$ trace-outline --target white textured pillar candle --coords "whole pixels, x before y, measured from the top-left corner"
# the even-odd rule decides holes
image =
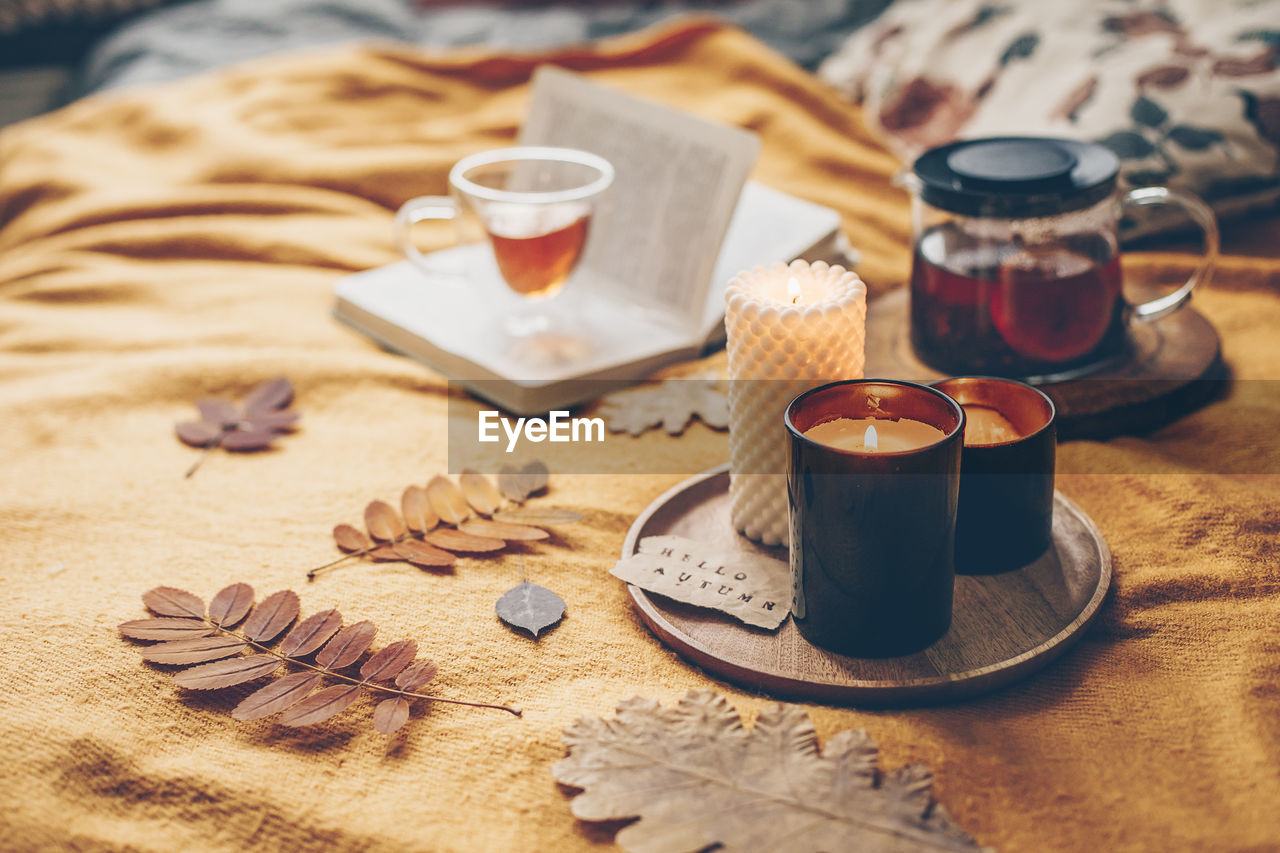
[[[837,266],[799,261],[741,272],[726,289],[726,323],[730,386],[731,520],[738,532],[770,546],[788,542],[788,507],[785,482],[786,448],[782,418],[786,405],[799,393],[829,381],[863,378],[866,307],[866,286],[855,274]]]

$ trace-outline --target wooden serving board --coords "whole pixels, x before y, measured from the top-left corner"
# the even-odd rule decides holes
[[[1210,381],[1226,377],[1220,356],[1220,339],[1212,324],[1192,308],[1186,307],[1156,321],[1131,324],[1127,358],[1113,362],[1082,378],[1040,385],[1056,405],[1058,436],[1063,439],[1107,437],[1157,428],[1205,403],[1222,390],[1224,382]],[[868,304],[865,376],[927,382],[947,376],[920,362],[909,341],[909,295],[904,287]],[[1139,290],[1134,296],[1147,297]]]
[[[1111,581],[1111,552],[1094,524],[1077,506],[1059,493],[1055,495],[1052,548],[1034,563],[1019,570],[988,576],[957,576],[952,626],[948,634],[930,648],[912,655],[885,659],[850,658],[815,647],[801,636],[789,618],[775,633],[753,628],[717,611],[693,607],[630,585],[628,590],[643,621],[663,643],[705,670],[748,689],[780,696],[864,706],[903,706],[951,701],[997,688],[1033,672],[1063,653],[1097,615]],[[736,533],[729,522],[729,477],[727,465],[689,479],[656,499],[629,529],[622,556],[635,554],[643,537],[670,534],[787,560],[786,549],[760,547]]]

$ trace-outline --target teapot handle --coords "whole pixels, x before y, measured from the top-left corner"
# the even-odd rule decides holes
[[[1152,321],[1168,315],[1184,306],[1190,299],[1193,289],[1202,282],[1209,279],[1219,251],[1220,237],[1215,215],[1207,205],[1197,197],[1189,193],[1161,186],[1153,186],[1131,189],[1122,199],[1122,205],[1126,207],[1161,205],[1169,204],[1183,208],[1204,233],[1204,253],[1198,265],[1186,282],[1173,292],[1146,302],[1131,306],[1132,318],[1141,321]]]

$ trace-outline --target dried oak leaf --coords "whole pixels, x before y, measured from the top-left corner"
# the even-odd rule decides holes
[[[201,598],[174,587],[158,587],[143,594],[143,601],[158,618],[128,621],[120,626],[121,633],[129,638],[162,641],[144,650],[143,659],[156,664],[186,666],[173,675],[175,683],[188,690],[217,690],[269,677],[284,667],[302,668],[272,680],[243,699],[232,712],[233,718],[247,722],[277,715],[279,724],[290,726],[315,725],[343,712],[366,692],[382,697],[372,717],[375,730],[389,735],[408,721],[411,700],[420,699],[504,710],[519,716],[517,709],[417,694],[437,673],[437,664],[428,660],[414,661],[418,645],[412,640],[394,642],[365,659],[356,675],[340,672],[360,661],[370,648],[376,629],[367,621],[343,628],[341,614],[333,608],[303,618],[281,638],[281,634],[299,615],[298,595],[288,590],[272,594],[253,607],[253,589],[246,584],[232,584],[215,595],[207,615]],[[394,680],[394,686],[376,683]],[[245,619],[239,630],[231,627]]]
[[[715,846],[737,851],[899,853],[907,851],[972,851],[985,850],[955,824],[945,808],[931,797],[931,773],[921,765],[909,765],[879,776],[876,746],[864,730],[836,733],[820,753],[812,721],[800,707],[776,704],[765,707],[749,731],[726,699],[709,690],[691,691],[672,709],[638,696],[620,703],[612,721],[584,717],[563,731],[569,756],[553,766],[552,775],[560,783],[585,790],[573,799],[572,814],[586,821],[640,819],[617,832],[616,843],[626,851],[699,851]]]
[[[604,396],[599,411],[611,433],[627,432],[634,437],[660,425],[671,435],[679,435],[696,416],[713,429],[723,430],[728,428],[728,394],[719,380],[686,379],[667,379],[655,385],[620,391]]]
[[[294,397],[293,387],[286,378],[280,377],[263,382],[252,388],[240,404],[218,397],[203,398],[195,402],[201,420],[178,422],[174,428],[179,439],[188,445],[208,451],[219,446],[230,451],[246,452],[267,449],[278,436],[296,429],[299,413],[288,409]],[[203,459],[203,454],[188,470],[186,476],[191,477]]]

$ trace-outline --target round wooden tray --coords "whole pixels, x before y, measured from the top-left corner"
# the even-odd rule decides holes
[[[751,690],[805,699],[869,706],[898,706],[955,700],[999,687],[1035,671],[1063,653],[1097,615],[1111,580],[1111,552],[1094,524],[1077,506],[1059,493],[1055,495],[1052,548],[1032,565],[996,576],[957,576],[952,628],[940,641],[918,654],[888,659],[850,658],[815,647],[803,638],[788,618],[775,633],[751,627],[716,611],[693,607],[630,585],[628,589],[643,621],[665,645],[708,671]],[[622,556],[634,554],[642,537],[670,534],[786,560],[786,549],[760,547],[736,533],[730,523],[727,465],[685,481],[653,502],[629,529]]]
[[[1193,308],[1187,307],[1159,320],[1131,325],[1129,356],[1082,378],[1041,385],[1058,409],[1057,425],[1060,438],[1104,437],[1156,428],[1209,401],[1222,390],[1222,382],[1202,381],[1221,378],[1225,372],[1220,357],[1220,341],[1214,326]],[[909,339],[908,293],[904,287],[868,304],[865,377],[929,381],[946,376],[922,363],[915,355]]]

